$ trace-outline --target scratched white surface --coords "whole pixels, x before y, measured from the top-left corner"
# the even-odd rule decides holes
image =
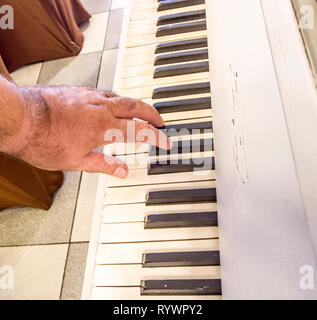
[[[299,270],[302,265],[310,265],[317,271],[307,222],[294,163],[274,64],[260,0],[207,0],[210,57],[212,62],[211,71],[215,141],[216,167],[217,183],[223,294],[225,299],[308,299],[317,298],[316,290],[302,290],[299,285],[301,276]]]
[[[270,4],[270,0],[262,0],[262,6],[268,30],[271,46],[274,47],[273,54],[283,105],[286,120],[295,164],[305,210],[315,254],[317,258],[317,156],[317,92],[313,77],[302,41],[301,36],[297,31],[296,16],[291,16],[292,8],[291,3],[287,1],[278,2],[273,8]],[[317,27],[314,32],[314,36],[317,37]],[[291,46],[292,50],[288,50]]]

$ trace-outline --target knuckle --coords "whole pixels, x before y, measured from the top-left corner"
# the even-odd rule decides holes
[[[124,106],[129,110],[127,111],[134,112],[137,110],[138,104],[138,100],[129,98],[123,98],[123,102]]]

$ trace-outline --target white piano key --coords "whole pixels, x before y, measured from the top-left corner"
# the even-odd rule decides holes
[[[96,264],[136,264],[134,263],[142,264],[142,257],[143,253],[158,252],[177,252],[192,251],[215,250],[219,250],[219,239],[209,239],[205,240],[179,241],[150,242],[115,244],[100,244],[98,247]]]
[[[149,64],[147,64],[143,63],[139,65],[125,68],[122,71],[122,78],[125,79],[135,78],[146,75],[151,75],[153,79],[153,74],[156,68],[162,66],[153,66],[154,60]],[[186,61],[188,62],[185,62],[177,63],[178,67],[179,66],[185,65],[191,62]],[[210,61],[207,59],[202,59],[198,60],[194,61],[197,62]],[[165,64],[164,67],[166,66],[170,66],[175,65],[175,63],[171,63],[169,64]]]
[[[138,23],[134,22],[132,25],[131,23],[127,34],[128,39],[133,37],[133,35],[138,36],[146,36],[150,34],[152,34],[155,38],[156,36],[156,35],[158,27],[154,24],[155,25],[143,23]],[[206,19],[198,19],[194,21],[197,22],[202,22]],[[182,35],[182,33],[177,33],[178,36]],[[179,23],[175,23],[176,25],[181,23],[177,22]],[[184,22],[187,23],[191,23],[189,22]],[[147,22],[145,21],[144,21],[142,22]]]
[[[139,169],[143,169],[147,168],[150,162],[157,161],[162,161],[175,160],[195,158],[211,157],[215,157],[214,152],[215,151],[208,151],[204,152],[199,152],[179,154],[165,155],[155,156],[157,155],[151,156],[147,153],[131,154],[119,155],[115,157],[119,159],[128,165],[129,169],[130,170]]]
[[[100,234],[99,239],[100,243],[116,243],[133,242],[156,241],[185,240],[196,239],[218,238],[218,227],[206,227],[188,228],[154,229],[144,229],[144,222],[136,222],[134,223],[125,223],[103,224],[101,226]]]
[[[92,299],[95,300],[181,300],[221,300],[221,296],[207,296],[197,295],[189,296],[191,295],[181,296],[141,296],[140,291],[140,287],[94,287],[92,290]]]
[[[140,285],[141,280],[156,279],[220,279],[220,266],[196,267],[190,267],[148,268],[142,268],[142,265],[97,265],[95,272],[93,286],[136,286]]]
[[[161,14],[157,16],[153,17],[148,17],[142,20],[134,20],[130,22],[130,25],[131,29],[140,27],[141,26],[156,26],[158,21],[158,17],[164,16],[170,14],[164,14],[162,10],[161,13]],[[200,17],[195,17],[197,18],[190,21],[195,21],[202,20],[202,18]],[[191,11],[199,11],[196,6],[196,8],[194,9],[188,10]],[[178,13],[185,13],[182,11]],[[184,9],[186,8],[182,8],[180,9]],[[177,23],[176,21],[175,23]],[[180,24],[180,21],[179,22]]]
[[[147,168],[149,163],[152,161],[157,161],[182,159],[197,158],[210,157],[214,157],[214,151],[208,151],[206,152],[199,152],[184,154],[163,155],[159,156],[149,156],[148,153],[130,154],[123,155],[117,156],[116,157],[127,164],[129,168],[129,170],[139,169],[143,169]]]
[[[158,87],[159,86],[173,85],[175,83],[179,81],[186,81],[189,75],[192,80],[206,79],[211,74],[208,72],[203,72],[181,75],[164,77],[160,78],[153,78],[154,69],[154,67],[152,72],[147,72],[149,70],[145,70],[143,71],[148,73],[143,75],[124,78],[122,81],[122,89],[136,88],[139,87],[151,85]],[[199,62],[204,60],[199,60],[201,61],[196,61],[194,62]]]
[[[130,21],[134,22],[138,21],[142,25],[142,21],[152,18],[156,18],[157,20],[159,16],[170,14],[174,14],[183,12],[187,12],[197,10],[204,10],[205,8],[205,4],[199,4],[201,5],[187,6],[189,7],[177,8],[158,12],[156,8],[154,7],[146,9],[139,8],[138,5],[134,6],[132,12],[131,11]]]
[[[151,156],[147,159],[151,159],[151,161],[160,160],[164,160],[183,159],[187,159],[193,157],[214,157],[215,155],[214,151],[204,151],[202,152],[197,152],[185,154],[181,154],[167,155]]]
[[[197,181],[216,180],[215,170],[202,170],[190,172],[185,172],[165,174],[148,175],[147,169],[136,169],[134,170],[130,170],[127,178],[123,179],[118,178],[111,176],[108,177],[106,185],[109,187],[133,186],[138,185],[152,185],[166,183],[188,182],[191,181]]]
[[[108,154],[117,155],[126,155],[133,154],[148,153],[151,147],[149,144],[139,142],[135,143],[125,143],[117,142],[109,145],[109,150]],[[200,139],[209,139],[213,138],[213,132],[201,133],[193,133],[187,136],[183,130],[184,135],[174,136],[170,137],[172,142],[181,144],[181,141],[195,140]],[[194,120],[191,118],[189,119],[183,119],[180,121]],[[198,118],[195,120],[199,120],[202,118]],[[209,152],[207,149],[205,152]],[[172,155],[177,156],[178,154]],[[168,125],[170,123],[165,123]],[[164,154],[161,155],[164,156]]]
[[[147,45],[142,46],[127,48],[125,49],[123,65],[123,69],[145,65],[152,64],[152,66],[154,66],[154,62],[157,55],[165,54],[170,53],[177,53],[190,51],[194,50],[198,50],[200,48],[192,49],[193,48],[188,49],[176,50],[172,48],[169,52],[161,53],[155,53],[157,45],[158,44],[149,44]],[[124,73],[121,74],[124,75]]]
[[[111,223],[134,222],[143,222],[146,215],[153,213],[175,213],[196,212],[213,211],[217,211],[217,204],[215,203],[178,204],[174,205],[162,205],[153,207],[151,206],[146,206],[145,203],[139,203],[135,204],[115,205],[108,205],[104,207],[103,214],[103,223]]]
[[[114,155],[140,154],[149,152],[151,146],[147,144],[143,143],[127,143],[129,144],[118,142],[120,143],[114,143],[110,145],[109,149],[111,154]],[[213,138],[213,133],[209,132],[210,133],[197,134],[193,134],[189,136],[183,135],[185,136],[177,136],[171,137],[171,141],[176,144],[177,143],[182,144],[182,141],[184,141],[202,139],[209,139]],[[162,155],[164,155],[164,152],[162,152]],[[208,151],[210,150],[205,150]]]
[[[153,11],[157,11],[158,5],[159,5],[159,1],[144,1],[142,2],[133,2],[133,4],[131,12],[134,12],[140,10],[146,10],[153,9]]]
[[[189,32],[176,34],[172,35],[157,37],[156,36],[156,35],[152,33],[142,34],[138,34],[134,35],[131,31],[131,34],[127,36],[126,46],[127,48],[136,46],[140,46],[149,44],[162,43],[181,40],[195,39],[197,38],[206,37],[207,33],[206,29],[201,31]]]
[[[145,202],[145,198],[147,193],[151,191],[168,190],[180,190],[198,188],[196,189],[203,188],[212,188],[216,187],[216,181],[205,181],[201,182],[188,182],[182,183],[164,184],[152,186],[153,185],[138,186],[130,187],[112,188],[108,188],[106,192],[105,199],[105,203],[109,205],[114,204],[140,203]],[[155,206],[152,207],[155,208]]]
[[[128,68],[134,66],[145,64],[150,64],[150,63],[154,64],[156,46],[158,45],[154,44],[148,44],[150,45],[136,47],[128,48],[126,48],[124,54],[123,69]]]
[[[131,98],[144,99],[152,98],[152,96],[154,89],[158,87],[157,86],[148,86],[136,88],[124,89],[121,90],[121,95],[131,97]],[[173,86],[199,83],[205,82],[209,82],[211,78],[207,77],[206,78],[206,79],[195,80],[191,80],[190,76],[189,78],[188,76],[188,80],[184,81],[174,82]],[[189,96],[193,96],[198,97],[198,95],[194,95],[189,92],[188,95],[183,95],[182,97],[187,98],[189,98]],[[159,99],[153,99],[154,102],[159,101]],[[180,97],[175,97],[174,99],[176,100],[180,98]],[[210,97],[210,92],[209,95]]]
[[[123,70],[127,69],[131,67],[135,67],[145,65],[152,64],[150,65],[154,66],[154,62],[157,55],[161,55],[155,53],[156,48],[157,44],[148,44],[150,45],[136,47],[126,48],[125,53],[125,55],[123,63]],[[198,50],[198,48],[196,49],[191,49],[175,50],[171,49],[168,53],[178,52],[185,52],[194,50]],[[122,75],[126,74],[122,71]]]
[[[188,99],[200,98],[209,97],[212,95],[209,93],[200,93],[202,94],[187,95],[175,97],[171,97],[158,99],[147,98],[143,99],[143,101],[151,105],[154,103],[158,102],[173,101]]]
[[[131,0],[132,5],[141,4],[145,2],[150,2],[159,1],[157,0]]]
[[[211,108],[209,109],[197,110],[189,111],[175,112],[171,113],[167,113],[161,114],[162,118],[167,122],[176,120],[191,119],[196,119],[202,117],[208,117],[212,115],[212,110]]]
[[[192,119],[180,120],[176,119],[173,121],[171,121],[167,124],[166,125],[182,124],[195,123],[205,122],[210,121],[212,122],[212,118],[211,116],[209,117],[203,117],[199,119]]]
[[[159,4],[159,1],[157,0],[132,0],[132,12],[142,10],[147,10],[152,9],[156,12],[158,8]],[[169,14],[169,13],[171,9],[167,10],[160,11],[161,15]],[[185,6],[183,7],[177,9],[179,9],[183,10],[188,7]],[[202,5],[204,5],[203,3]],[[191,5],[190,7],[192,7]],[[181,10],[180,12],[182,12]]]

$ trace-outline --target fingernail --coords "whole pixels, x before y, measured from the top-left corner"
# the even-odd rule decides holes
[[[114,175],[115,176],[119,178],[125,178],[128,174],[128,170],[123,167],[119,166],[121,167],[119,167],[115,170]]]

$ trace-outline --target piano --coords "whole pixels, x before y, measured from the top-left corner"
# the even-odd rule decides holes
[[[106,147],[104,151],[122,158],[128,163],[130,170],[128,178],[124,180],[102,175],[99,178],[82,298],[107,300],[146,299],[205,299],[316,299],[317,215],[317,102],[314,60],[314,30],[303,28],[301,19],[307,20],[311,9],[316,12],[316,2],[297,0],[131,0],[127,8],[114,89],[121,95],[142,99],[158,110],[166,121],[165,132],[175,143],[170,153],[144,144],[115,145]]]

